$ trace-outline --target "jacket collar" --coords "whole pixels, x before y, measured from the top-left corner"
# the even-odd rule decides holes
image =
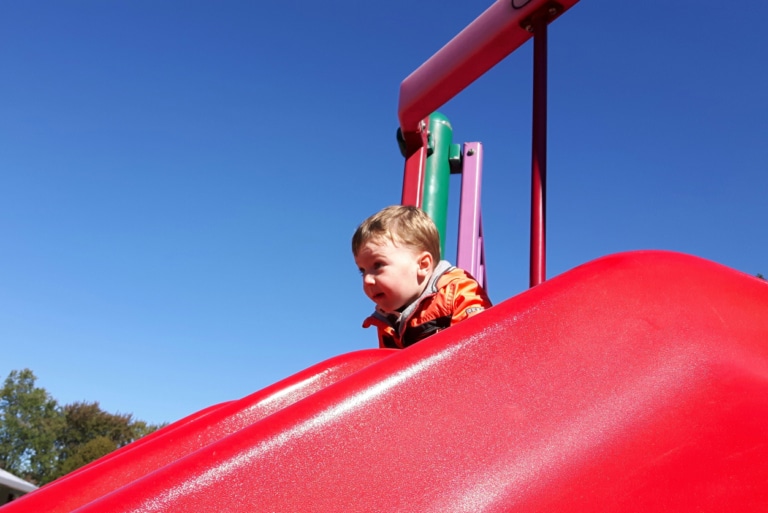
[[[387,314],[377,309],[374,312],[370,317],[377,319],[393,327],[401,335],[407,325],[407,321],[416,310],[424,299],[437,293],[438,289],[438,282],[443,275],[454,268],[452,264],[445,260],[441,260],[435,268],[426,287],[420,296],[398,315],[394,314]]]

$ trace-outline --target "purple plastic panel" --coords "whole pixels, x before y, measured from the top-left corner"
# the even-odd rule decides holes
[[[464,143],[463,149],[458,238],[457,266],[469,272],[484,288],[487,284],[485,272],[484,249],[482,234],[481,201],[483,148],[481,143],[477,142]]]

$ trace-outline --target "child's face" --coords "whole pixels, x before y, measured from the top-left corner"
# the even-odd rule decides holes
[[[428,251],[419,251],[410,247],[401,245],[397,246],[387,238],[369,241],[362,245],[355,257],[355,261],[363,277],[363,289],[365,293],[376,305],[379,309],[387,313],[392,313],[396,312],[412,302],[421,294],[432,271],[432,257]]]

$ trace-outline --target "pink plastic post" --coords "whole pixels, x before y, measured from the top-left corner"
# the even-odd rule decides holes
[[[457,266],[470,272],[482,286],[486,286],[484,251],[482,236],[481,201],[482,166],[482,144],[478,142],[464,144],[463,150],[461,192],[459,218]]]

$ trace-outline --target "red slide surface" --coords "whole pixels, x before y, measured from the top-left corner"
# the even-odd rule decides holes
[[[675,253],[646,251],[609,256],[581,266],[506,301],[469,320],[402,351],[365,351],[342,356],[328,367],[344,367],[335,376],[266,411],[224,429],[245,410],[227,403],[164,429],[146,442],[141,441],[2,507],[2,512],[74,511],[78,513],[411,511],[424,512],[469,511],[765,512],[768,508],[768,282],[707,261]],[[324,363],[242,400],[255,405],[254,397],[289,395],[312,375],[324,376]],[[114,487],[101,481],[99,468],[115,464],[130,476]],[[177,436],[192,424],[194,433],[182,436],[188,449],[177,452]],[[215,432],[196,446],[188,441],[209,430]],[[89,483],[99,490],[82,500]]]

